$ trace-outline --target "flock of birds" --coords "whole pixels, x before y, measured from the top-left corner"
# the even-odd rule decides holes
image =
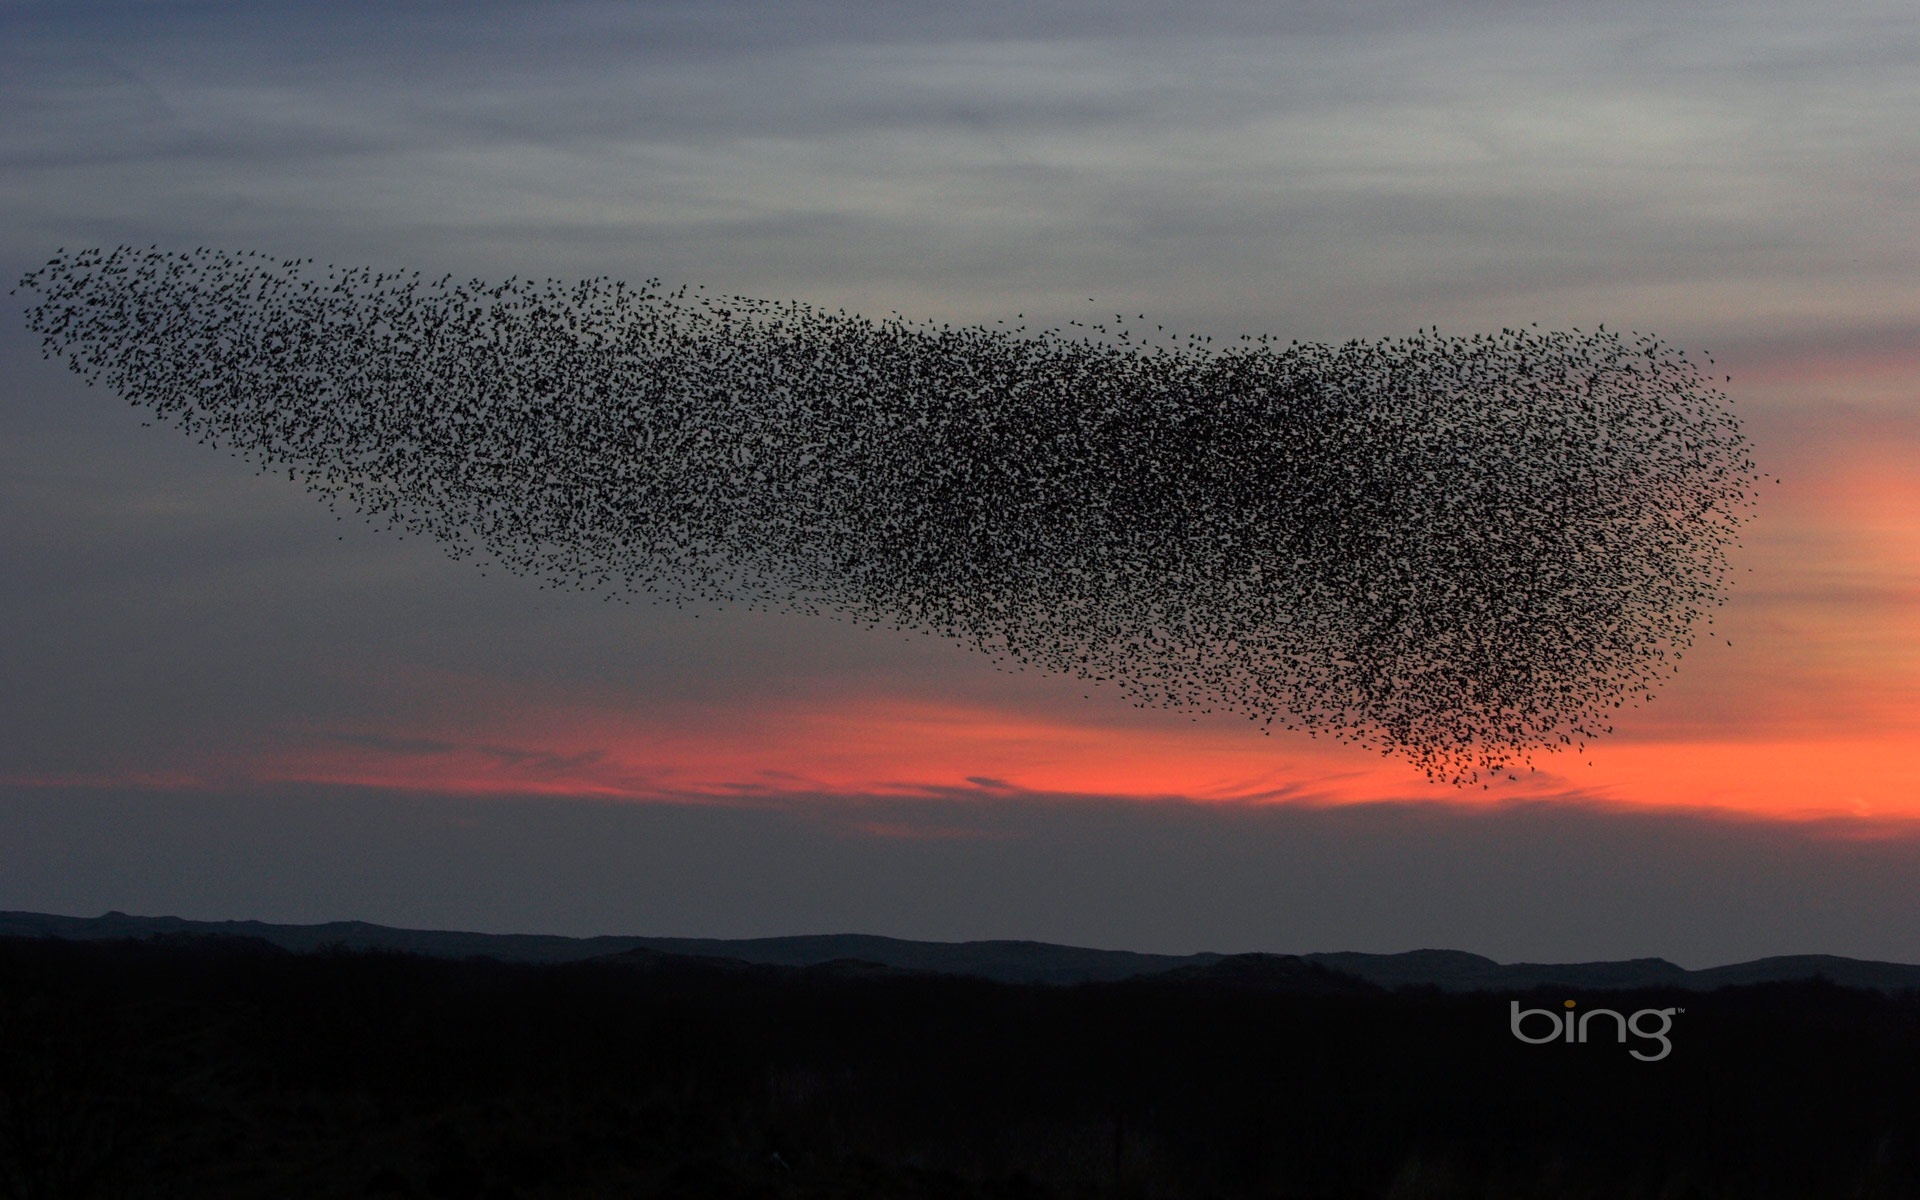
[[[1614,710],[1650,695],[1722,599],[1731,548],[1754,500],[1754,466],[1728,401],[1685,355],[1647,336],[1527,330],[1340,344],[1138,342],[1124,321],[1067,332],[909,322],[607,280],[483,283],[200,249],[121,248],[65,251],[22,280],[44,351],[161,419],[368,515],[563,587],[832,615],[946,635],[1007,661],[1118,685],[1139,705],[1242,714],[1262,728],[1306,729],[1407,756],[1433,779],[1461,785],[1610,731]]]

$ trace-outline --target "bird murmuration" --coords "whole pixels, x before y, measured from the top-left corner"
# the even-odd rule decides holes
[[[1262,728],[1302,729],[1404,755],[1434,779],[1458,784],[1611,731],[1614,711],[1650,697],[1724,598],[1729,553],[1754,501],[1754,466],[1729,402],[1684,354],[1641,334],[1531,331],[1328,344],[1137,342],[1123,323],[1066,333],[912,322],[606,280],[482,283],[224,252],[122,248],[64,252],[22,280],[45,353],[186,433],[294,477],[333,502],[561,587],[833,615],[947,635],[1003,661],[1114,683],[1141,706],[1242,713]]]

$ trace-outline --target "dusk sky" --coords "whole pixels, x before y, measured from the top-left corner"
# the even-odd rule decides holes
[[[1634,329],[1708,356],[1766,476],[1724,606],[1653,702],[1623,712],[1614,735],[1484,789],[1437,785],[1403,759],[1221,718],[1142,710],[1113,688],[996,665],[960,644],[818,617],[610,603],[452,560],[437,544],[335,516],[297,485],[201,446],[43,358],[12,297],[0,341],[0,909],[563,933],[716,936],[859,932],[928,939],[1021,938],[1158,952],[1466,949],[1510,962],[1663,956],[1692,968],[1792,952],[1920,961],[1920,106],[1920,22],[1910,2],[1756,3],[953,3],[109,3],[0,0],[0,263],[9,284],[65,246],[201,246],[464,277],[613,277],[966,325],[1022,315],[1035,328],[1123,312],[1194,335],[1331,341],[1540,327]]]

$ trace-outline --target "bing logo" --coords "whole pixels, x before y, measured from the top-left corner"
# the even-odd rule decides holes
[[[1604,1037],[1609,1027],[1604,1021],[1610,1021],[1618,1042],[1624,1044],[1630,1031],[1639,1038],[1659,1042],[1658,1052],[1648,1053],[1637,1047],[1628,1052],[1640,1061],[1658,1061],[1668,1056],[1672,1048],[1669,1038],[1673,1014],[1686,1011],[1680,1008],[1641,1009],[1628,1016],[1612,1009],[1594,1009],[1576,1014],[1577,1001],[1564,1001],[1564,1013],[1542,1008],[1522,1010],[1517,999],[1510,1004],[1510,1026],[1513,1036],[1521,1041],[1535,1045],[1558,1041],[1586,1043],[1589,1039],[1590,1026],[1596,1018],[1604,1018],[1600,1036]],[[1544,1018],[1544,1032],[1530,1034],[1523,1027],[1529,1018]],[[1642,1028],[1643,1019],[1650,1024],[1657,1022],[1657,1028]],[[1533,1028],[1543,1029],[1541,1021],[1534,1020]]]

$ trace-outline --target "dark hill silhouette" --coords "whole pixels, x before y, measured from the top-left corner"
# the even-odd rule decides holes
[[[193,934],[260,938],[290,951],[309,952],[332,946],[358,950],[396,950],[445,958],[487,957],[510,962],[545,963],[573,962],[643,951],[706,958],[729,958],[757,964],[803,967],[844,959],[865,961],[894,968],[976,976],[1002,982],[1066,984],[1116,980],[1216,959],[1220,955],[1173,956],[1061,946],[1021,940],[991,940],[956,943],[928,942],[858,934],[729,939],[624,936],[574,937],[401,929],[355,921],[290,926],[252,921],[194,921],[170,916],[142,917],[114,911],[97,918],[0,911],[0,936],[87,940]]]
[[[1400,954],[1380,955],[1346,952],[1307,955],[1310,960],[1389,986],[1436,986],[1452,991],[1511,990],[1547,986],[1594,988],[1635,988],[1661,986],[1710,987],[1718,985],[1701,977],[1706,973],[1689,971],[1661,958],[1645,958],[1614,962],[1502,964],[1482,956],[1451,950],[1420,950]],[[1920,967],[1904,967],[1900,964],[1860,964],[1864,966],[1894,968],[1883,986],[1920,986]],[[1816,972],[1799,973],[1791,966],[1777,974],[1761,973],[1744,982],[1810,978]],[[1897,972],[1910,972],[1903,983]]]
[[[1131,983],[1152,986],[1208,986],[1240,990],[1301,992],[1331,995],[1369,995],[1381,992],[1380,986],[1354,975],[1293,955],[1251,953],[1226,956],[1212,961],[1134,977]]]
[[[1776,982],[1783,980],[1823,979],[1843,986],[1877,988],[1920,987],[1920,967],[1855,959],[1829,955],[1770,956],[1750,962],[1717,967],[1690,973],[1701,987],[1713,988],[1727,985]]]
[[[94,918],[0,911],[0,937],[52,938],[77,941],[198,935],[254,940],[290,951],[308,953],[328,948],[397,951],[450,959],[487,958],[520,963],[559,963],[619,958],[633,965],[651,955],[788,967],[816,967],[842,960],[898,971],[968,976],[1004,983],[1070,985],[1180,972],[1176,977],[1225,979],[1237,973],[1294,969],[1253,966],[1264,959],[1292,959],[1385,988],[1436,987],[1449,992],[1516,991],[1545,987],[1596,989],[1682,988],[1703,991],[1727,985],[1824,979],[1841,985],[1886,990],[1920,989],[1920,965],[1821,955],[1779,956],[1692,971],[1657,957],[1612,962],[1503,964],[1486,957],[1456,950],[1426,949],[1397,953],[1325,952],[1296,955],[1151,954],[1015,940],[934,942],[855,934],[726,939],[626,936],[575,937],[402,929],[355,921],[302,925],[135,916],[116,911]],[[1203,969],[1223,963],[1221,976],[1208,976]]]

